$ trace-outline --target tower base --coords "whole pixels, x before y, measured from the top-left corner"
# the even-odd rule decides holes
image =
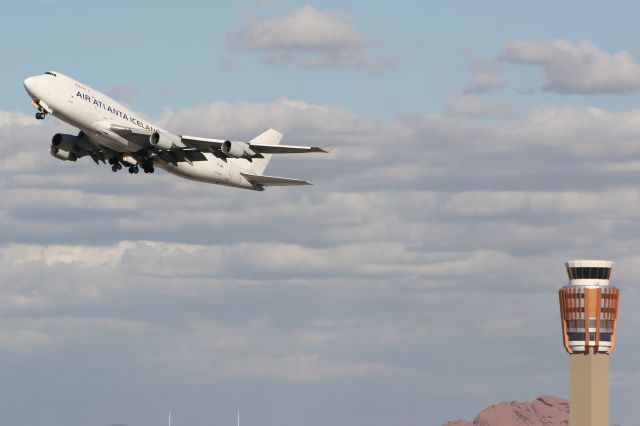
[[[608,382],[609,356],[605,354],[570,354],[569,359],[569,372],[570,390],[569,394],[570,410],[570,417],[569,426],[609,426],[609,401]]]

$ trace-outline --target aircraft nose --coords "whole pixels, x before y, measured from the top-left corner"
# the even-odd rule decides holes
[[[29,77],[25,79],[23,83],[26,90],[29,94],[33,94],[34,89],[37,84],[36,79],[35,77]]]

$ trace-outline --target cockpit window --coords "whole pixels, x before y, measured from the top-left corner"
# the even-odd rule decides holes
[[[46,72],[43,74],[49,75],[53,75],[51,76],[57,77],[57,75],[55,73],[51,72]]]

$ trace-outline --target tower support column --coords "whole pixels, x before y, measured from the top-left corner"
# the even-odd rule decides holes
[[[591,353],[585,354],[576,353],[569,355],[569,369],[570,387],[569,391],[570,413],[569,426],[609,426],[609,397],[608,386],[609,356],[604,354],[595,354]]]

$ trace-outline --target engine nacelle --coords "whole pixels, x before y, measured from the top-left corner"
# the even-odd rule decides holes
[[[63,161],[76,161],[77,159],[77,154],[74,152],[69,151],[64,149],[62,149],[54,145],[53,144],[50,148],[50,154],[54,157]]]
[[[234,158],[249,158],[253,157],[256,153],[251,149],[249,143],[239,142],[224,141],[221,147],[221,150],[226,156]]]
[[[65,134],[55,134],[52,139],[52,143],[50,150],[51,155],[58,159],[65,161],[76,161],[78,157],[78,144],[81,140],[77,136]]]
[[[161,133],[156,131],[151,134],[149,139],[152,146],[160,149],[167,150],[184,147],[184,145],[181,140],[180,136],[168,133]]]

